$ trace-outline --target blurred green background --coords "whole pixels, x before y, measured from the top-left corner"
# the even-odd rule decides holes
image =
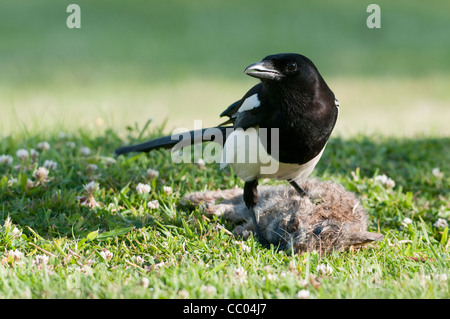
[[[302,53],[312,59],[342,104],[336,133],[344,136],[358,133],[400,135],[450,135],[450,1],[376,1],[381,8],[381,29],[370,29],[366,26],[367,6],[374,1],[275,1],[261,0],[239,1],[186,0],[148,1],[56,1],[32,0],[8,1],[0,0],[0,133],[4,136],[20,131],[76,130],[80,128],[102,129],[113,126],[119,133],[136,122],[142,125],[151,117],[157,124],[167,120],[166,130],[170,132],[174,127],[192,128],[194,119],[203,120],[203,126],[218,124],[221,111],[239,98],[257,81],[242,74],[245,67],[269,54],[284,52]],[[81,6],[81,29],[70,29],[66,27],[67,7],[71,2]]]

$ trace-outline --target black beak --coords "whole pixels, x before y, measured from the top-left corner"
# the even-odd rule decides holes
[[[260,62],[251,64],[245,69],[244,73],[250,76],[261,79],[275,80],[280,79],[282,75],[279,71],[278,72],[270,61],[262,61]]]

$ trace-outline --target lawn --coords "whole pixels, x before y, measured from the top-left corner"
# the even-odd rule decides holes
[[[67,2],[39,1],[3,4],[0,17],[0,298],[264,298],[279,299],[312,298],[450,298],[449,284],[450,154],[450,96],[448,20],[449,4],[438,1],[419,3],[378,1],[382,9],[382,29],[372,31],[365,26],[367,2],[309,2],[286,1],[282,6],[269,1],[227,2],[180,1],[120,2],[77,1],[82,9],[82,29],[70,31],[65,25]],[[202,120],[204,126],[218,124],[220,111],[241,97],[256,81],[242,74],[244,67],[268,54],[283,51],[302,52],[314,61],[341,103],[339,123],[312,177],[335,182],[358,195],[370,219],[369,230],[385,235],[382,241],[345,252],[296,254],[265,248],[255,240],[235,238],[228,232],[234,225],[220,217],[205,216],[199,208],[189,209],[179,206],[180,198],[193,191],[244,186],[228,169],[220,170],[217,164],[174,164],[168,151],[113,157],[113,150],[119,146],[167,134],[177,127],[193,128],[194,120]],[[396,185],[379,182],[382,175],[389,177]],[[150,185],[150,192],[141,193],[139,184]],[[157,176],[149,176],[149,168],[158,171]]]
[[[125,142],[112,131],[96,135],[81,131],[75,135],[52,134],[43,142],[42,136],[22,136],[2,140],[3,153],[12,153],[13,163],[1,166],[1,221],[0,243],[2,247],[0,293],[6,298],[294,298],[304,289],[313,298],[449,298],[448,285],[448,228],[442,220],[448,220],[449,146],[449,138],[420,138],[413,139],[357,136],[352,138],[335,138],[331,140],[314,176],[341,184],[358,195],[370,217],[370,230],[380,232],[386,236],[382,242],[370,245],[367,249],[321,255],[314,253],[296,255],[264,248],[252,239],[242,241],[217,227],[221,224],[231,230],[231,223],[210,216],[206,219],[200,209],[188,210],[178,206],[179,199],[185,194],[198,190],[243,186],[242,182],[227,171],[221,171],[216,164],[207,164],[204,169],[196,164],[172,165],[168,151],[115,158],[110,157],[115,146]],[[14,152],[20,148],[35,149],[40,153],[37,157],[20,160]],[[374,178],[384,173],[395,181],[395,188],[388,188]],[[138,183],[148,184],[151,189],[149,193],[140,194],[137,189]],[[50,166],[47,177],[34,173],[37,167]],[[318,265],[330,265],[330,273],[322,274]],[[149,178],[147,168],[158,170],[157,178]],[[129,134],[134,139],[143,132],[132,130]],[[57,165],[53,167],[44,161],[55,161]],[[147,204],[157,200],[157,208]],[[96,186],[92,189],[88,186],[93,180]]]

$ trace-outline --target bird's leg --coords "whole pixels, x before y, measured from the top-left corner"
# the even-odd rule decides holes
[[[290,180],[289,182],[294,188],[298,193],[301,196],[306,196],[312,199],[312,197],[306,191],[301,188],[295,180]]]
[[[262,244],[264,240],[261,234],[258,224],[258,219],[255,213],[255,206],[257,205],[258,199],[258,194],[257,189],[258,181],[256,178],[255,180],[248,182],[245,183],[244,188],[244,193],[243,195],[245,204],[249,210],[253,223],[255,227],[257,236],[259,240]]]

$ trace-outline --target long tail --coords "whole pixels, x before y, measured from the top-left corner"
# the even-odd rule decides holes
[[[149,152],[156,149],[168,149],[173,147],[180,142],[180,147],[192,144],[196,144],[205,141],[214,141],[219,143],[223,143],[232,130],[232,127],[219,126],[217,127],[209,128],[187,132],[170,136],[161,137],[150,141],[138,144],[120,147],[115,150],[115,156],[132,152]],[[218,135],[221,135],[221,139],[218,139]]]

